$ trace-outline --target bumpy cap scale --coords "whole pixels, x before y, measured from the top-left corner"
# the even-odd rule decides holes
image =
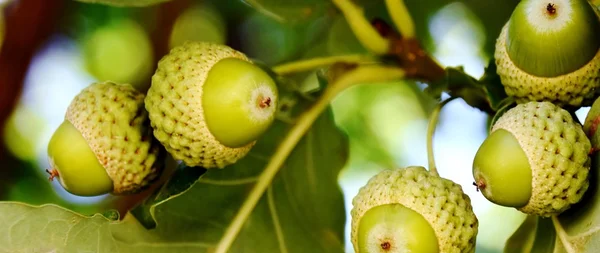
[[[515,107],[503,114],[495,124],[489,137],[491,143],[485,144],[486,140],[476,155],[474,165],[474,175],[476,182],[486,197],[492,201],[502,205],[515,207],[524,213],[537,215],[545,217],[561,213],[579,201],[589,186],[588,177],[591,161],[588,155],[591,145],[583,130],[581,125],[573,120],[569,112],[549,102],[529,102]],[[528,164],[512,164],[519,168],[502,169],[504,160],[520,159],[521,155],[515,153],[515,149],[521,148]],[[531,186],[523,185],[525,173],[531,173]],[[483,145],[503,145],[504,147],[495,150],[484,148]],[[493,140],[497,133],[502,133],[497,140]],[[519,145],[512,145],[513,138]],[[525,196],[529,196],[529,200],[522,201]],[[505,140],[510,144],[501,144]],[[506,185],[512,183],[512,189]]]
[[[523,0],[517,6],[510,19],[503,28],[499,37],[496,42],[495,58],[497,67],[497,71],[508,95],[514,96],[519,103],[531,101],[549,101],[558,105],[581,106],[589,105],[600,92],[600,23],[597,11],[587,0]]]
[[[206,168],[221,168],[234,163],[246,155],[253,146],[260,135],[266,131],[274,119],[277,102],[277,88],[272,78],[258,67],[252,64],[245,55],[225,45],[202,42],[187,42],[180,46],[173,48],[169,54],[162,58],[152,79],[152,84],[146,98],[146,105],[154,131],[155,136],[176,159],[182,160],[189,166],[202,166]]]
[[[138,192],[157,179],[164,168],[163,151],[159,143],[154,140],[147,115],[143,105],[144,95],[128,84],[117,84],[109,82],[95,83],[82,90],[72,101],[66,113],[65,122],[61,128],[59,133],[71,132],[71,125],[79,132],[97,159],[85,165],[93,168],[95,163],[99,163],[104,169],[112,181],[113,188],[111,192],[115,194],[125,194]],[[68,149],[75,146],[68,146],[68,140],[59,140],[61,136],[57,135],[51,142],[50,155],[53,161],[56,156],[67,156],[80,151]],[[86,173],[87,168],[78,168],[82,171],[61,171],[61,166],[57,166],[59,177],[66,176],[65,180],[69,180],[70,174]],[[65,142],[59,146],[54,146],[56,142]],[[70,182],[83,185],[88,182]],[[71,161],[82,157],[70,157]],[[60,146],[62,150],[56,150]]]
[[[372,178],[368,182],[353,199],[351,238],[356,252],[360,252],[357,244],[360,221],[366,212],[375,207],[390,204],[399,204],[413,210],[421,215],[433,229],[438,240],[439,252],[446,253],[466,253],[475,251],[476,236],[478,231],[478,220],[473,212],[469,197],[463,192],[461,186],[449,180],[432,175],[422,167],[408,167],[404,169],[386,170],[379,173]]]

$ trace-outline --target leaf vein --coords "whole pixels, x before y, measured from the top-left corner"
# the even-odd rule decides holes
[[[569,236],[571,239],[572,240],[584,238],[592,235],[600,231],[600,227],[595,227],[583,233],[575,235],[576,236]]]
[[[166,247],[170,248],[179,247],[192,247],[207,248],[214,247],[214,244],[199,242],[167,242],[169,243],[161,242],[136,242],[132,243],[127,243],[133,247],[143,247],[147,246],[152,247]]]
[[[577,252],[571,243],[570,243],[568,234],[565,231],[560,223],[560,222],[556,216],[552,216],[552,221],[558,236],[563,246],[567,253],[575,253]]]
[[[241,185],[246,184],[253,183],[257,181],[257,177],[250,177],[252,178],[247,178],[231,180],[215,180],[203,178],[199,179],[198,182],[201,183],[216,185],[227,186]]]
[[[314,141],[314,132],[309,130],[306,134],[306,153],[305,159],[306,161],[307,175],[309,187],[310,190],[312,195],[316,195],[317,193],[316,181],[315,170],[315,164],[313,150],[312,146]]]
[[[276,234],[278,241],[280,249],[280,252],[285,253],[287,253],[287,247],[286,249],[285,239],[282,231],[281,226],[277,212],[275,205],[275,202],[273,198],[272,186],[270,186],[267,191],[268,203],[270,211],[271,212],[274,225]]]
[[[269,161],[269,157],[253,152],[249,152],[248,155],[250,157],[255,158],[262,161],[267,162]]]
[[[98,239],[96,245],[97,243],[96,252],[101,252],[100,249],[100,242],[101,240],[100,229],[97,229],[96,231]]]

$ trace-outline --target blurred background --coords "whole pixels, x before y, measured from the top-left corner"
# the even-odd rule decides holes
[[[306,58],[363,53],[367,52],[357,41],[344,19],[330,1],[316,0],[176,0],[155,6],[139,8],[122,8],[64,0],[0,0],[2,10],[0,64],[0,122],[2,126],[0,156],[0,200],[25,202],[31,204],[55,203],[85,214],[105,211],[110,208],[126,210],[145,196],[79,198],[68,193],[56,182],[50,183],[44,170],[49,167],[46,150],[51,135],[63,120],[64,113],[71,100],[81,89],[98,80],[111,80],[131,83],[144,92],[147,88],[156,63],[169,49],[187,40],[208,41],[227,44],[268,65],[273,65]],[[393,82],[376,85],[357,86],[344,92],[333,103],[336,122],[350,137],[350,160],[338,179],[345,194],[347,211],[351,209],[351,199],[368,179],[383,169],[413,165],[427,166],[426,141],[427,120],[436,102],[420,92],[425,84],[414,82]],[[478,79],[493,56],[495,39],[516,4],[517,0],[459,1],[433,0],[405,0],[415,22],[418,35],[426,49],[444,66],[463,66],[467,73]],[[487,115],[466,105],[462,100],[454,100],[443,109],[434,140],[435,156],[440,174],[460,184],[471,199],[480,222],[477,252],[502,252],[503,244],[525,217],[514,209],[496,206],[485,200],[472,184],[471,166],[473,157],[486,135]],[[369,18],[379,18],[390,22],[383,0],[359,0]],[[293,77],[304,87],[315,87],[317,80],[314,72]],[[582,120],[586,113],[584,109],[577,113]],[[352,252],[351,243],[347,241],[348,252]]]

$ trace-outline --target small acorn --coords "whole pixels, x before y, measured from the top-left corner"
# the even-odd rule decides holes
[[[226,42],[227,34],[226,21],[220,12],[212,5],[206,2],[202,2],[193,5],[183,11],[175,21],[171,30],[169,41],[169,48],[181,45],[186,41],[201,41],[210,42],[218,44],[222,44]]]
[[[153,139],[147,114],[143,105],[144,95],[128,84],[117,84],[110,82],[92,83],[80,92],[72,101],[66,113],[65,119],[52,136],[48,146],[48,156],[52,167],[49,171],[51,179],[58,177],[60,184],[70,193],[82,196],[94,196],[109,193],[119,195],[136,193],[146,188],[159,177],[164,167],[164,152],[159,143]]]
[[[278,90],[274,81],[268,74],[248,59],[244,54],[224,45],[206,42],[188,42],[174,48],[160,60],[145,101],[155,136],[175,159],[182,160],[189,166],[201,166],[205,168],[221,168],[234,163],[246,155],[255,144],[257,139],[268,129],[274,120],[278,101]]]
[[[594,101],[594,102],[590,108],[586,116],[583,127],[584,132],[586,133],[592,145],[592,150],[591,154],[597,155],[598,149],[600,142],[600,136],[597,132],[600,125],[600,97]],[[594,159],[592,155],[592,160]]]
[[[356,253],[387,252],[413,252],[434,253],[475,252],[476,237],[478,232],[478,221],[472,209],[470,199],[462,190],[461,186],[449,180],[431,174],[424,168],[417,165],[405,168],[382,171],[370,179],[366,185],[362,187],[353,200],[351,231],[351,239]]]
[[[495,59],[498,73],[508,95],[514,97],[518,103],[524,103],[530,101],[548,101],[560,106],[571,106],[576,107],[590,105],[600,92],[600,28],[598,10],[586,0],[523,0],[518,4],[509,20],[503,28],[496,42]]]
[[[516,208],[524,213],[547,217],[560,214],[579,201],[589,186],[588,176],[591,164],[589,153],[591,149],[591,144],[579,123],[575,122],[569,112],[549,102],[531,102],[520,104],[504,113],[494,125],[490,134],[482,144],[476,154],[473,163],[473,174],[476,186],[488,200],[499,205]]]
[[[104,81],[109,81],[117,83],[126,83],[130,84],[140,91],[144,92],[148,89],[149,83],[147,80],[152,73],[154,66],[154,56],[150,36],[138,22],[128,19],[117,19],[97,29],[84,39],[82,44],[85,67],[97,80]]]

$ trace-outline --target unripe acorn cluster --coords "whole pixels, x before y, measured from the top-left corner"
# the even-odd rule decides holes
[[[524,0],[518,4],[497,40],[495,55],[497,71],[507,94],[515,98],[518,104],[501,115],[493,125],[489,134],[476,153],[473,164],[474,183],[483,195],[492,202],[502,206],[513,207],[527,214],[547,217],[559,215],[580,201],[589,187],[592,145],[581,124],[574,115],[574,111],[582,107],[591,105],[598,97],[600,90],[600,16],[597,8],[586,0]]]
[[[48,146],[48,154],[51,166],[48,171],[51,179],[58,178],[61,185],[70,193],[82,196],[93,196],[109,193],[117,195],[137,193],[147,188],[158,179],[164,170],[166,153],[190,166],[200,166],[207,169],[222,168],[235,163],[246,155],[274,121],[278,100],[278,89],[273,78],[240,52],[221,44],[189,41],[174,48],[160,60],[151,81],[151,85],[146,95],[135,89],[132,84],[107,80],[91,84],[75,96],[67,110],[64,121],[54,133]]]
[[[244,158],[274,121],[278,100],[278,91],[275,81],[242,53],[224,45],[202,42],[187,42],[174,48],[159,61],[146,94],[139,92],[130,84],[108,80],[91,84],[74,98],[65,115],[64,121],[53,135],[48,147],[48,154],[52,167],[48,172],[68,191],[76,195],[129,194],[141,191],[157,180],[164,170],[166,153],[188,165],[210,169],[226,167]],[[487,199],[496,204],[515,208],[525,213],[545,217],[559,215],[580,201],[589,188],[591,142],[572,112],[580,107],[591,105],[600,96],[600,13],[588,0],[521,0],[498,37],[494,56],[498,74],[507,94],[515,99],[517,105],[501,115],[493,125],[490,133],[475,155],[472,171],[476,187]],[[469,198],[458,184],[418,166],[383,171],[372,177],[353,199],[351,239],[356,252],[414,252],[449,253],[474,252],[479,225]]]
[[[586,0],[521,0],[497,38],[494,58],[500,79],[506,93],[516,101],[517,105],[502,113],[493,124],[490,133],[476,153],[472,169],[474,183],[483,196],[495,204],[515,208],[523,213],[545,217],[559,215],[580,201],[589,188],[591,141],[573,112],[583,106],[600,105],[600,16],[597,8]],[[478,226],[478,221],[472,210],[469,198],[456,183],[427,171],[422,167],[408,167],[383,171],[372,177],[353,199],[351,238],[356,252],[474,252]]]

